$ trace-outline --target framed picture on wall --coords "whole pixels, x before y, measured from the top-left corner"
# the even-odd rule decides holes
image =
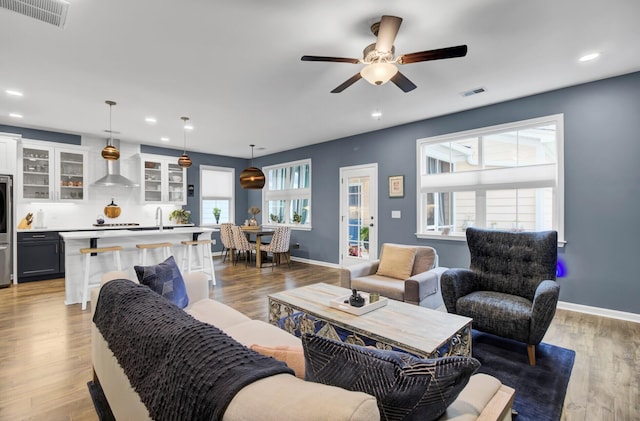
[[[404,197],[404,175],[397,175],[395,176],[389,176],[389,198],[400,198]]]

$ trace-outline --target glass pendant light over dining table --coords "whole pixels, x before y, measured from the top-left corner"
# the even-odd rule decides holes
[[[262,189],[265,184],[265,175],[260,169],[253,166],[253,148],[256,146],[252,144],[250,146],[252,151],[251,156],[251,166],[243,170],[240,175],[240,184],[242,188],[247,189]]]
[[[184,144],[183,153],[179,159],[178,160],[178,164],[179,166],[184,168],[188,168],[192,165],[192,161],[186,153],[186,137],[187,123],[189,119],[188,117],[181,117],[184,123],[183,127],[184,135]]]
[[[105,147],[101,152],[101,156],[105,159],[114,161],[119,159],[120,153],[118,149],[113,145],[112,130],[112,106],[116,105],[116,102],[109,100],[104,101],[109,107],[109,138]]]

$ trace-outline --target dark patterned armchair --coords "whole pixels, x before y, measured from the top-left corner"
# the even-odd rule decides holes
[[[443,299],[448,312],[473,318],[473,327],[478,330],[526,343],[530,365],[535,365],[535,346],[540,343],[554,316],[559,295],[559,286],[556,281],[557,255],[557,235],[556,231],[536,232],[513,232],[468,228],[466,234],[471,257],[470,269],[449,269],[442,274],[441,285]]]

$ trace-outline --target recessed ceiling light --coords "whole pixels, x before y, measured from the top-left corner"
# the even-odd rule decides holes
[[[159,139],[163,142],[169,142],[170,140],[170,138],[168,137],[162,137]]]
[[[5,92],[9,95],[13,96],[17,96],[22,97],[23,95],[23,93],[16,90],[8,89]]]
[[[15,118],[19,118],[19,119],[23,118],[23,115],[16,113],[10,113],[9,116]]]
[[[376,110],[371,113],[371,117],[374,118],[380,119],[382,115],[382,112],[380,110]]]
[[[600,53],[596,52],[594,53],[587,54],[579,58],[579,61],[582,62],[590,61],[595,59],[599,57]]]
[[[150,124],[155,124],[157,121],[158,120],[154,117],[147,117],[145,118],[145,122],[146,122]]]

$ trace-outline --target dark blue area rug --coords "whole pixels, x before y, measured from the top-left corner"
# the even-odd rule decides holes
[[[575,351],[544,343],[539,344],[536,348],[536,366],[529,366],[526,344],[518,342],[477,331],[473,331],[473,344],[472,353],[482,364],[478,372],[485,373],[498,378],[502,383],[515,389],[515,398],[513,409],[519,413],[513,419],[517,421],[560,421],[565,396],[575,357]]]
[[[101,385],[90,380],[87,384],[96,412],[100,421],[115,421],[115,418],[104,395]]]

